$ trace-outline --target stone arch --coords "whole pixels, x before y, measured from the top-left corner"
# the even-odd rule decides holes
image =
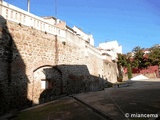
[[[33,72],[34,72],[41,68],[46,67],[53,67],[53,65],[43,65],[38,67],[34,69],[33,68]]]
[[[62,92],[62,73],[58,68],[57,66],[47,65],[43,65],[33,70],[33,100],[34,104],[37,104],[49,101],[53,99],[54,99],[55,96],[61,94]]]
[[[33,67],[31,67],[33,72],[37,70],[37,69],[42,67],[49,66],[51,67],[56,66],[53,61],[45,60],[42,60],[34,62],[30,65]],[[47,64],[46,65],[46,63],[47,63]]]

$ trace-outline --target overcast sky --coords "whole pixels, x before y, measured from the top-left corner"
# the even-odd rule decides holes
[[[39,16],[55,16],[62,20],[67,22],[68,26],[73,27],[74,25],[82,29],[84,32],[92,34],[95,40],[95,46],[97,47],[99,43],[108,41],[117,40],[119,44],[123,46],[123,53],[130,52],[134,47],[139,46],[143,48],[147,48],[152,46],[155,44],[160,44],[160,0],[30,0],[31,4],[31,8],[30,12]],[[21,8],[27,11],[27,0],[3,0],[9,3]]]

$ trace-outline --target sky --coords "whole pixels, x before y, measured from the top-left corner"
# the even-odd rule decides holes
[[[127,53],[132,51],[136,46],[140,46],[142,48],[149,48],[156,44],[160,44],[160,0],[30,0],[30,12],[38,16],[54,16],[62,20],[62,21],[66,21],[67,25],[71,27],[76,26],[82,29],[85,33],[93,35],[95,42],[95,47],[99,46],[99,43],[116,40],[121,46],[122,44],[123,53]],[[27,0],[3,0],[22,9],[27,10]]]

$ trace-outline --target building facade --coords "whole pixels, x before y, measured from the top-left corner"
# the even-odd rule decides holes
[[[100,43],[98,49],[100,49],[102,54],[108,54],[110,57],[111,55],[111,57],[113,61],[117,61],[117,56],[118,58],[117,54],[119,54],[117,53],[122,54],[122,46],[119,45],[117,41],[108,41],[110,42]]]
[[[81,29],[76,27],[75,25],[72,29],[74,30],[76,34],[87,42],[94,46],[94,42],[93,35],[84,33]]]

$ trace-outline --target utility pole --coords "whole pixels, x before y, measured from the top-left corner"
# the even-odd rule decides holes
[[[57,17],[57,0],[55,0],[55,17]]]
[[[2,8],[3,0],[0,0],[0,15],[2,15]]]
[[[30,12],[30,0],[28,0],[27,3],[27,11]]]

